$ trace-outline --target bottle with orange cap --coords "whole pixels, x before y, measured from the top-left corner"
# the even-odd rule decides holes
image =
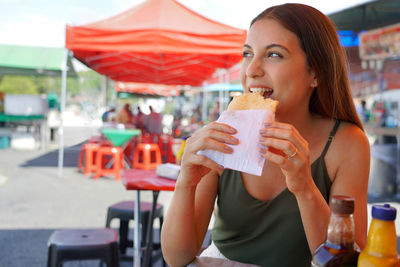
[[[396,209],[388,204],[382,205],[372,205],[372,219],[368,233],[367,243],[365,249],[360,254],[357,267],[396,267],[400,266],[399,259],[397,253],[397,237],[395,227]]]

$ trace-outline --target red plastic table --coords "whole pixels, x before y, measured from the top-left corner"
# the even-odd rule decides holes
[[[141,241],[139,227],[140,229],[140,192],[143,190],[149,190],[153,191],[153,198],[152,209],[150,213],[150,217],[146,239],[146,250],[144,260],[144,266],[148,266],[152,250],[152,245],[153,223],[155,211],[156,208],[158,195],[160,191],[174,191],[176,181],[169,179],[160,177],[157,175],[155,170],[148,170],[130,169],[124,171],[122,175],[122,182],[127,190],[136,190],[136,199],[134,213],[135,222],[134,241],[134,267],[141,267],[141,262],[140,247]]]

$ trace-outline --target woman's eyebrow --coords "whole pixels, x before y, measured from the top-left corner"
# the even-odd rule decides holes
[[[289,48],[288,50],[285,46],[278,44],[272,43],[274,44],[271,44],[265,47],[266,50],[277,47],[285,50],[288,52],[289,52]]]
[[[267,45],[265,48],[265,50],[272,49],[270,48],[275,48],[277,47],[287,51],[288,52],[290,52],[289,49],[288,49],[284,46],[279,44],[273,43],[274,44]],[[246,44],[245,45],[244,43],[243,48],[253,49],[252,48],[250,45]]]

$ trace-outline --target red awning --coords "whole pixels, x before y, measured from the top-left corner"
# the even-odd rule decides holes
[[[214,73],[217,68],[229,68],[241,60],[241,51],[246,38],[246,31],[216,22],[206,18],[196,13],[174,0],[148,0],[120,14],[107,19],[81,26],[66,26],[66,48],[73,51],[75,57],[80,61],[97,72],[117,81],[182,85],[186,84],[195,86],[200,85]]]
[[[180,91],[179,90],[178,86],[168,85],[156,84],[142,83],[122,82],[118,82],[115,84],[115,88],[117,92],[122,92],[138,94],[150,95],[169,96],[178,96]]]

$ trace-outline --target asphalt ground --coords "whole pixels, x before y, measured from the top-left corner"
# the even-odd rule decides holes
[[[47,150],[30,150],[0,149],[0,267],[42,267],[47,265],[47,241],[53,231],[57,229],[101,228],[105,226],[107,208],[112,204],[124,200],[135,200],[136,196],[135,191],[127,191],[120,181],[115,181],[113,177],[106,177],[95,180],[77,171],[77,163],[80,144],[99,131],[94,127],[66,127],[65,132],[65,144],[64,165],[62,178],[58,176],[58,143],[47,143]],[[100,266],[98,261],[67,262],[64,266]],[[163,203],[167,210],[172,192],[159,192],[159,203]],[[141,194],[141,200],[152,201],[152,193],[144,190]],[[122,261],[121,266],[133,266],[131,261]],[[112,220],[111,228],[117,228],[119,224],[117,220]],[[159,261],[152,266],[161,266]],[[133,253],[130,249],[128,253]]]
[[[65,144],[64,165],[62,178],[58,176],[58,142],[48,143],[45,150],[30,150],[0,149],[0,267],[39,267],[46,266],[47,258],[47,241],[53,231],[59,229],[94,228],[103,228],[105,224],[107,207],[112,204],[124,200],[135,200],[136,195],[134,191],[126,191],[120,181],[116,181],[111,177],[106,177],[95,180],[77,171],[77,163],[80,144],[85,141],[91,136],[98,133],[98,127],[65,127]],[[375,203],[389,203],[399,210],[400,205],[397,197],[369,198],[368,210],[370,223],[371,218],[370,213],[371,205]],[[163,204],[166,213],[173,192],[160,192],[159,203]],[[68,262],[63,266],[99,266],[99,261],[80,261],[78,262]],[[141,193],[141,200],[152,201],[152,193],[146,191]],[[396,226],[398,237],[400,234],[400,218],[396,218]],[[121,267],[133,265],[131,261],[121,261]],[[114,220],[110,227],[117,229],[118,221]],[[161,266],[161,261],[157,261],[152,266]]]

